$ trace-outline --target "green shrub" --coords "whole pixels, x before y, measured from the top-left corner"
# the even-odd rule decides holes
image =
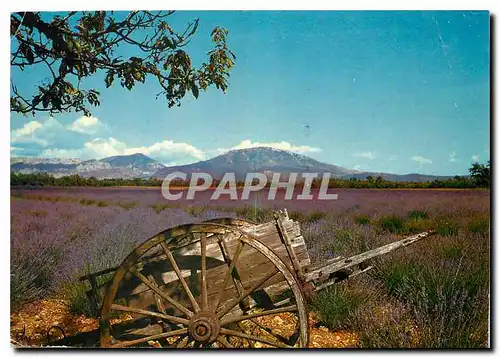
[[[312,301],[310,306],[314,311],[318,313],[321,322],[327,327],[332,330],[350,327],[350,321],[364,300],[364,296],[354,290],[350,290],[347,284],[335,284],[325,289],[320,291]]]
[[[140,203],[139,201],[133,201],[129,202],[120,202],[118,205],[123,208],[127,210],[129,210],[137,207],[141,204]]]
[[[458,232],[459,228],[457,223],[453,222],[441,222],[437,224],[436,230],[437,234],[441,235],[442,236],[454,236],[458,234]]]
[[[159,213],[169,208],[169,205],[167,204],[161,203],[157,203],[149,206],[157,213]]]
[[[427,211],[415,210],[409,211],[408,218],[412,220],[416,220],[429,219],[429,215],[428,215]]]
[[[79,281],[75,279],[62,286],[60,291],[68,303],[67,303],[70,313],[78,315],[82,314],[88,317],[99,318],[99,308],[94,306],[87,295],[87,293],[90,289],[90,284],[86,281]],[[96,277],[97,285],[99,286],[107,282],[113,278],[113,273],[109,273],[107,274]]]
[[[97,204],[98,207],[107,207],[108,205],[108,203],[104,201],[98,201]]]
[[[89,205],[87,206],[93,205],[97,202],[96,201],[91,199],[83,198],[79,200],[79,203],[83,205]]]
[[[240,217],[261,223],[264,222],[271,221],[273,218],[272,214],[272,210],[259,208],[257,207],[244,206],[235,209],[234,211],[238,217]]]
[[[433,226],[433,222],[432,224],[431,220],[425,219],[420,219],[416,220],[410,220],[406,222],[406,231],[409,233],[419,233],[432,228]]]
[[[396,261],[388,265],[388,269],[384,271],[382,279],[389,294],[391,294],[397,297],[404,297],[409,289],[411,289],[415,274],[420,270],[417,264],[413,262],[400,262]]]
[[[293,221],[304,222],[306,221],[306,216],[303,212],[295,211],[289,211],[288,214],[290,219],[295,220]]]
[[[348,242],[354,238],[356,236],[348,230],[343,229],[339,229],[335,234],[335,238],[336,242]]]
[[[455,246],[447,246],[442,249],[442,254],[443,258],[448,259],[454,260],[456,259],[460,259],[460,258],[463,254],[463,249],[459,247]]]
[[[204,212],[204,208],[201,206],[190,206],[185,209],[185,210],[187,213],[193,216],[197,216]]]
[[[67,285],[62,289],[65,293],[65,297],[68,301],[68,306],[70,313],[77,315],[82,314],[88,317],[98,317],[98,313],[91,304],[86,294],[89,289],[88,284],[81,282],[72,282]]]
[[[469,231],[473,233],[479,233],[483,235],[487,235],[489,234],[490,224],[488,220],[482,219],[473,219],[469,224]]]
[[[405,229],[405,224],[404,220],[400,217],[396,215],[389,215],[391,216],[386,216],[381,218],[379,222],[380,227],[383,229],[392,233],[404,233]]]
[[[370,219],[368,215],[364,214],[361,214],[356,216],[355,215],[354,220],[355,222],[360,225],[366,225],[370,223]]]

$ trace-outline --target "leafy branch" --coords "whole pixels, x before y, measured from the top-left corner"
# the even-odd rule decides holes
[[[235,54],[227,47],[226,39],[229,31],[220,27],[214,28],[210,36],[214,46],[207,54],[208,59],[197,68],[193,67],[191,56],[184,50],[198,30],[199,19],[192,21],[180,32],[175,31],[167,21],[174,11],[134,11],[127,13],[123,20],[117,21],[115,12],[68,12],[64,17],[57,15],[49,22],[43,20],[40,13],[32,12],[12,13],[10,30],[12,43],[11,56],[11,66],[24,70],[29,67],[41,66],[47,68],[51,77],[44,79],[37,85],[35,94],[31,96],[22,93],[13,81],[11,81],[11,111],[23,114],[41,112],[59,113],[71,111],[82,112],[90,116],[89,106],[100,106],[100,91],[81,88],[82,80],[99,72],[105,73],[105,84],[108,89],[117,80],[124,89],[132,90],[137,82],[144,83],[147,78],[155,79],[161,90],[155,97],[164,96],[169,107],[180,106],[182,98],[190,91],[196,99],[201,91],[213,86],[225,92],[228,86],[229,73],[234,66]],[[123,58],[117,54],[123,47],[131,48],[136,56]]]

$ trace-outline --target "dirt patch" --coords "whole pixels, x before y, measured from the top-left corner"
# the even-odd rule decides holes
[[[11,314],[10,318],[11,332],[11,345],[16,346],[33,346],[38,347],[47,344],[47,336],[49,332],[51,341],[64,337],[57,328],[50,329],[54,326],[60,327],[68,337],[79,333],[92,331],[99,328],[98,319],[71,314],[65,301],[61,299],[46,299],[25,305],[20,311]],[[311,313],[309,318],[310,332],[309,348],[354,348],[358,346],[359,338],[356,333],[348,332],[331,332],[326,327],[320,326],[316,317]],[[284,333],[296,324],[285,314],[273,316],[267,326],[279,333]],[[124,320],[130,318],[123,316],[118,320]]]
[[[359,345],[359,334],[352,332],[338,331],[332,332],[326,327],[320,325],[316,316],[312,313],[310,313],[309,318],[310,333],[309,342],[309,348],[357,348]]]
[[[20,311],[11,314],[10,318],[11,330],[11,340],[18,343],[23,346],[39,346],[47,342],[47,334],[50,333],[51,340],[55,340],[63,337],[61,332],[56,328],[49,330],[52,326],[57,326],[64,330],[66,335],[73,335],[79,332],[87,332],[98,328],[98,320],[86,317],[83,315],[74,315],[70,313],[65,301],[60,299],[47,299],[25,305]]]

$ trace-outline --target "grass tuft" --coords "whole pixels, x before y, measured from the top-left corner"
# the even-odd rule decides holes
[[[408,219],[413,220],[424,220],[429,219],[429,213],[428,215],[427,211],[419,210],[413,210],[408,213]]]
[[[364,214],[359,214],[361,215],[356,215],[354,218],[354,220],[357,224],[362,225],[366,225],[370,224],[370,218],[368,215]]]
[[[484,236],[488,235],[489,233],[490,228],[490,224],[488,220],[484,219],[473,219],[469,224],[469,231],[473,233],[478,233],[483,235]]]
[[[399,216],[395,215],[388,215],[390,216],[385,216],[380,219],[379,222],[379,226],[383,229],[391,233],[399,234],[405,232],[405,223],[404,219]]]
[[[311,301],[311,308],[317,312],[322,323],[331,330],[335,330],[349,328],[352,318],[355,316],[356,312],[362,304],[364,300],[362,295],[354,290],[350,290],[347,284],[336,284],[323,290],[319,291],[315,298]]]
[[[131,201],[129,202],[122,202],[118,203],[119,206],[127,210],[130,210],[135,208],[139,206],[140,204],[140,202],[138,201]]]

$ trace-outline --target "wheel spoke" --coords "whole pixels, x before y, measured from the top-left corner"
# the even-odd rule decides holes
[[[229,268],[230,264],[231,266],[231,261],[232,261],[229,256],[229,250],[226,242],[223,237],[218,236],[217,234],[217,239],[223,258]],[[236,269],[233,273],[233,281],[236,280],[239,282],[240,278],[238,273]],[[240,234],[240,235],[235,241],[243,245],[246,243],[243,241],[239,241],[243,234]],[[243,289],[242,288],[240,293],[239,291],[239,294],[243,293]],[[238,286],[237,289],[239,289]]]
[[[228,349],[235,348],[234,346],[229,343],[226,339],[222,337],[218,337],[217,340],[217,342],[221,343],[225,348],[230,348]]]
[[[222,285],[218,292],[216,301],[215,302],[213,311],[215,312],[218,310],[222,296],[229,280],[231,278],[232,274],[240,255],[243,249],[244,243],[241,241],[239,241],[236,250],[233,260],[231,260],[227,273],[225,277]],[[238,294],[240,294],[240,292],[238,292],[238,288],[235,283]],[[224,258],[227,256],[223,254]]]
[[[222,334],[239,337],[245,339],[254,341],[259,342],[273,346],[283,348],[293,348],[292,346],[277,342],[274,342],[267,339],[251,335],[233,330],[225,328],[221,328],[220,333]]]
[[[163,292],[153,283],[148,280],[143,274],[136,270],[131,270],[132,273],[137,277],[147,286],[156,293],[163,298],[168,302],[177,308],[189,317],[193,316],[193,312],[192,312],[181,304]]]
[[[170,346],[176,348],[178,347],[178,346],[181,342],[182,341],[186,338],[187,334],[184,334],[180,335],[178,339],[173,342]]]
[[[208,301],[206,275],[207,275],[206,270],[206,235],[201,234],[201,239],[200,241],[201,245],[201,292],[202,310],[204,311],[208,311]]]
[[[296,329],[294,332],[294,334],[293,334],[288,338],[282,336],[278,334],[274,334],[270,328],[264,326],[257,321],[253,319],[249,320],[256,325],[261,329],[270,335],[282,342],[286,344],[293,340],[294,335],[297,331]],[[296,328],[298,328],[297,325]]]
[[[135,313],[144,315],[158,318],[185,325],[189,324],[189,320],[182,318],[169,315],[161,313],[154,312],[137,308],[126,306],[116,304],[112,304],[111,309],[119,311],[126,312]]]
[[[274,269],[274,270],[260,281],[258,282],[237,299],[232,301],[231,303],[230,303],[218,313],[217,312],[217,317],[220,319],[230,311],[237,305],[241,302],[253,292],[275,275],[279,272],[277,268]]]
[[[221,321],[221,326],[225,326],[229,324],[234,323],[259,317],[287,312],[296,312],[297,310],[297,306],[295,305],[290,305],[292,306],[288,306],[284,307],[255,313],[241,316],[232,317]]]
[[[240,322],[239,322],[236,324],[237,326],[241,331],[241,332],[245,333],[246,331],[245,326]],[[247,340],[248,343],[250,348],[256,348],[253,341],[249,340]]]
[[[198,304],[184,278],[171,251],[169,249],[166,243],[167,242],[162,242],[161,245],[175,272],[179,279],[190,301],[195,312],[199,312],[200,308]]]
[[[176,348],[184,348],[190,343],[190,339],[188,335],[186,335],[176,346]],[[186,339],[186,342],[183,341]]]
[[[183,328],[178,330],[177,330],[159,334],[137,339],[136,340],[126,341],[122,341],[118,343],[111,346],[111,347],[116,348],[121,348],[130,346],[146,342],[152,340],[156,340],[171,337],[178,335],[185,334],[187,333],[187,328]]]

